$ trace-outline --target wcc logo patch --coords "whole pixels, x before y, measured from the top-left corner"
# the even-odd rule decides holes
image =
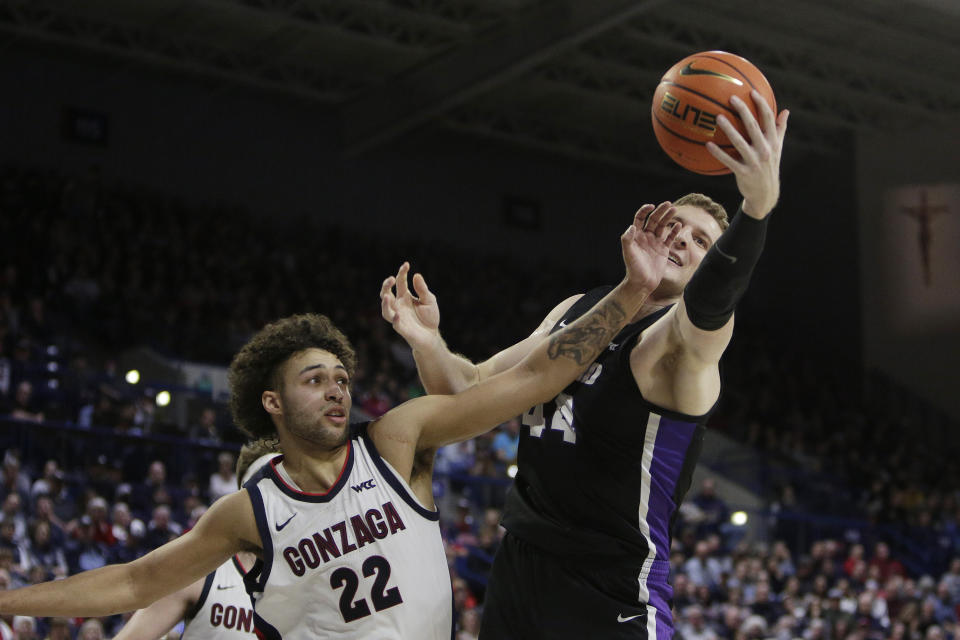
[[[367,489],[373,489],[376,485],[373,479],[369,479],[357,485],[352,485],[351,487],[354,491],[358,493],[363,491]]]

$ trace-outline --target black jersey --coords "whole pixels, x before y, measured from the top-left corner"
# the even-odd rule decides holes
[[[506,500],[502,525],[512,534],[534,546],[573,561],[579,557],[590,561],[594,566],[611,565],[636,568],[642,579],[665,585],[669,567],[670,531],[678,507],[689,487],[702,442],[707,415],[689,416],[660,408],[643,398],[630,369],[630,353],[642,332],[666,312],[666,308],[624,328],[581,376],[550,402],[531,408],[523,417],[518,456],[519,472]],[[587,311],[611,289],[607,287],[590,291],[577,301],[552,330],[558,330]]]

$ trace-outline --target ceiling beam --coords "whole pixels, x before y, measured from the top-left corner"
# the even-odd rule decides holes
[[[557,0],[538,4],[519,13],[502,27],[427,63],[414,71],[361,94],[344,105],[341,114],[345,147],[348,154],[355,155],[385,143],[427,122],[500,84],[529,70],[560,52],[659,5],[667,0]]]

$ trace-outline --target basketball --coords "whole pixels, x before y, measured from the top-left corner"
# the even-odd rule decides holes
[[[654,132],[661,147],[671,158],[686,169],[705,175],[720,175],[732,172],[710,154],[704,145],[711,140],[734,157],[740,157],[726,135],[716,124],[716,117],[721,114],[725,115],[749,142],[749,137],[738,114],[730,104],[730,98],[736,94],[746,103],[759,121],[759,115],[750,93],[754,88],[763,96],[776,114],[776,103],[771,86],[759,69],[745,58],[722,51],[707,51],[691,55],[674,64],[663,76],[654,94],[651,111]]]

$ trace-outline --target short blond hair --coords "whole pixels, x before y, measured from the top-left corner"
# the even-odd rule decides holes
[[[729,217],[724,207],[706,195],[699,193],[689,193],[672,202],[674,206],[694,206],[702,209],[712,216],[716,220],[720,227],[721,231],[726,230],[729,225]]]

